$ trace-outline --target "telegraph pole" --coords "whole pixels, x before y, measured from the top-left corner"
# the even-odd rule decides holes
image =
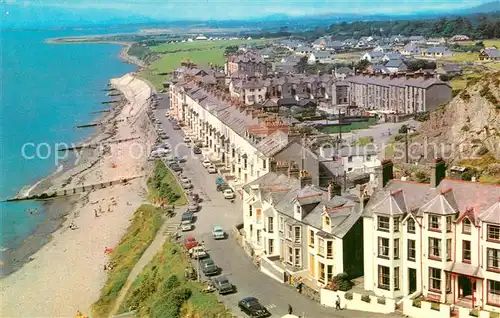
[[[406,128],[405,131],[405,148],[406,162],[407,164],[409,163],[409,159],[408,142],[408,128]]]

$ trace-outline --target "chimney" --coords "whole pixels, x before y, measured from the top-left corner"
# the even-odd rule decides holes
[[[389,181],[393,179],[393,163],[390,159],[386,159],[381,162],[381,166],[375,169],[378,181],[378,186],[381,187],[385,187]]]
[[[333,197],[333,196],[332,192],[333,188],[331,181],[328,186],[328,195],[327,200],[330,201]]]
[[[312,183],[312,178],[311,174],[307,171],[306,170],[303,170],[299,171],[299,177],[300,187],[301,189],[308,185],[311,185]]]
[[[431,187],[433,188],[437,188],[442,180],[445,178],[446,174],[446,166],[444,160],[440,157],[434,159],[432,164],[431,165],[431,177],[430,175],[431,183]]]
[[[297,178],[297,180],[300,176],[301,171],[300,170],[294,163],[290,164],[287,171],[288,171],[288,177],[291,178]]]
[[[277,162],[276,165],[275,172],[279,174],[288,174],[289,166],[288,162],[283,162],[283,161],[281,162]]]
[[[277,163],[275,159],[274,158],[270,158],[269,161],[270,172],[277,172]]]

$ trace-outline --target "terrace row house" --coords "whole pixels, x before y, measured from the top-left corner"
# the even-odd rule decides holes
[[[194,141],[203,143],[208,149],[206,156],[218,166],[220,171],[229,182],[235,188],[252,181],[269,172],[269,162],[270,158],[294,160],[300,161],[306,151],[299,141],[295,140],[289,133],[290,124],[275,116],[267,115],[260,109],[249,107],[238,101],[232,100],[230,96],[212,87],[208,87],[189,78],[184,78],[173,81],[170,87],[170,94],[172,114],[186,129],[186,134],[191,137]],[[316,165],[310,166],[305,159],[306,167],[312,171]]]
[[[350,105],[356,106],[367,110],[371,110],[397,114],[413,114],[431,110],[451,100],[452,89],[450,85],[429,74],[415,72],[417,73],[380,74],[370,75],[364,74],[346,78],[346,80],[349,84],[349,94],[348,101]]]
[[[267,75],[267,65],[264,59],[259,54],[252,51],[248,51],[243,54],[239,53],[231,55],[227,58],[225,66],[225,74],[230,76],[236,73],[247,73],[252,74],[258,76],[263,76]]]
[[[364,210],[363,216],[364,242],[364,288],[391,299],[421,294],[429,300],[472,308],[479,307],[488,311],[500,312],[500,186],[455,180],[445,178],[445,163],[440,159],[436,159],[432,165],[431,180],[429,184],[392,180],[392,161],[383,161],[379,184],[383,186],[374,192]]]
[[[362,276],[362,247],[362,228],[360,204],[358,198],[332,195],[331,185],[327,191],[322,190],[315,185],[310,172],[300,169],[291,162],[274,162],[270,172],[243,187],[244,246],[260,257],[260,270],[280,282],[289,283],[291,277],[307,279],[315,288],[323,286],[337,274],[345,272],[352,277]]]

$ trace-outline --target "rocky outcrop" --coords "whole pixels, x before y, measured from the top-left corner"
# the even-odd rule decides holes
[[[430,113],[429,120],[421,124],[419,132],[410,138],[410,157],[412,162],[427,162],[434,157],[443,157],[447,161],[455,164],[465,159],[479,158],[487,154],[500,161],[500,72],[486,74],[481,78],[471,83],[448,104],[442,106]],[[405,147],[398,143],[397,148]]]

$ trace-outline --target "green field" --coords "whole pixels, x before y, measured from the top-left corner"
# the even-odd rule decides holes
[[[92,305],[93,316],[98,317],[104,317],[108,315],[114,304],[131,271],[155,237],[162,224],[162,218],[163,210],[150,205],[141,205],[135,213],[132,221],[125,234],[110,256],[110,262],[115,266],[112,270],[108,272],[108,277],[104,286],[101,290],[100,298]]]
[[[458,89],[459,90],[464,89],[467,85],[468,81],[483,76],[483,74],[479,73],[471,73],[473,74],[469,74],[460,76],[453,78],[450,82],[450,84],[454,90]]]
[[[153,52],[163,53],[172,52],[191,50],[207,50],[216,48],[217,49],[223,49],[228,46],[247,44],[254,44],[265,43],[267,40],[258,39],[253,40],[241,40],[207,41],[202,41],[170,43],[154,46],[150,48]]]
[[[457,44],[462,45],[473,45],[478,42],[482,41],[485,46],[486,47],[490,47],[495,46],[498,48],[500,48],[500,39],[495,39],[491,40],[480,40],[470,41],[460,42]]]
[[[354,122],[348,125],[340,126],[329,126],[323,127],[319,129],[320,132],[328,134],[335,133],[339,133],[339,129],[344,133],[350,132],[353,130],[366,129],[373,125],[375,125],[378,121],[374,118],[370,118],[369,120],[361,122]]]
[[[171,318],[186,317],[207,317],[228,318],[232,316],[223,305],[219,303],[216,295],[201,292],[205,285],[194,281],[184,279],[184,270],[189,264],[188,257],[181,246],[174,242],[167,241],[161,250],[145,268],[133,283],[122,304],[119,313],[135,310],[138,317],[167,317]],[[178,295],[184,295],[181,299]]]

